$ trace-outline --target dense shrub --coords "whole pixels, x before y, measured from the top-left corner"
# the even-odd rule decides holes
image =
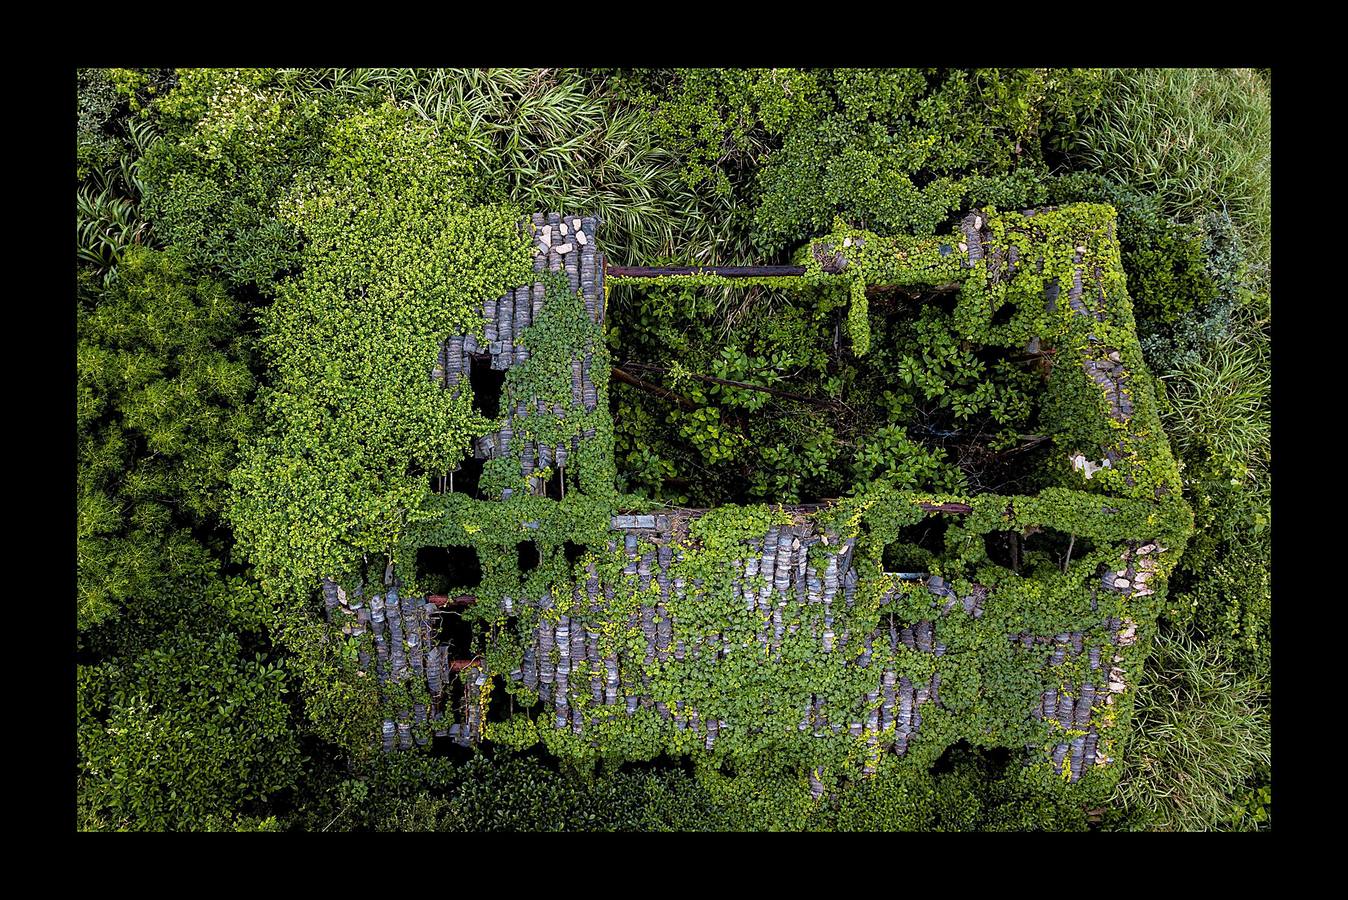
[[[81,627],[104,621],[131,605],[153,606],[168,590],[203,590],[219,573],[214,554],[223,554],[224,545],[210,539],[202,543],[218,516],[237,444],[252,431],[250,348],[245,314],[218,283],[190,276],[175,254],[134,248],[123,254],[120,279],[79,312],[77,423],[80,437],[78,481],[78,614]]]
[[[276,277],[297,265],[299,244],[295,227],[279,217],[279,206],[299,172],[317,167],[323,160],[321,135],[334,104],[297,100],[269,85],[274,76],[266,70],[187,70],[179,74],[183,83],[155,106],[166,138],[146,152],[142,164],[146,211],[162,241],[174,245],[189,265],[217,276],[234,288],[249,287],[270,292]]]
[[[95,666],[81,666],[78,679],[79,812],[81,828],[146,830],[219,829],[247,823],[246,818],[263,812],[271,795],[296,784],[300,750],[290,722],[283,668],[259,655],[248,658],[233,633],[214,636],[169,631],[155,648]]]
[[[983,178],[966,183],[967,176],[1003,176],[1018,168],[1045,172],[1046,145],[1095,102],[1097,74],[1090,70],[864,70],[835,71],[827,87],[832,99],[821,118],[794,120],[778,152],[763,165],[759,175],[760,197],[754,215],[754,241],[761,251],[778,252],[828,230],[835,215],[881,234],[931,233],[961,207],[970,188],[986,189]]]
[[[300,187],[284,211],[285,221],[305,236],[302,273],[284,282],[264,321],[263,345],[269,358],[271,386],[262,397],[269,428],[257,437],[233,477],[239,495],[230,515],[242,545],[271,589],[302,597],[324,575],[345,573],[364,554],[385,554],[395,543],[405,510],[415,510],[430,488],[422,473],[450,471],[467,451],[469,438],[484,431],[488,423],[472,410],[469,393],[444,391],[428,378],[439,338],[481,329],[481,304],[525,280],[530,269],[517,208],[472,205],[479,196],[458,147],[404,111],[388,106],[337,122],[326,139],[328,165]]]
[[[218,526],[223,490],[239,442],[250,433],[253,384],[246,315],[218,283],[190,275],[174,253],[131,247],[120,256],[119,276],[105,289],[86,296],[78,310],[78,392],[77,561],[79,810],[81,827],[92,829],[224,828],[250,824],[250,814],[264,815],[268,797],[294,784],[298,757],[282,669],[267,645],[273,610],[248,579],[228,566],[228,535]]]

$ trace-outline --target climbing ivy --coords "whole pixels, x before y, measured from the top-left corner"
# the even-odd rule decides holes
[[[552,725],[550,712],[522,712],[487,731],[517,749],[536,742],[581,771],[598,764],[695,753],[707,765],[795,781],[804,792],[810,770],[833,786],[879,760],[863,738],[799,722],[812,697],[824,699],[832,724],[845,726],[884,668],[922,684],[941,671],[941,704],[924,708],[922,727],[897,765],[924,772],[953,744],[1037,749],[1019,783],[1048,797],[1062,797],[1070,771],[1058,775],[1046,757],[1065,731],[1029,716],[1046,684],[1068,693],[1090,677],[1083,655],[1045,670],[1043,657],[1013,644],[1011,635],[1081,632],[1109,645],[1103,622],[1111,618],[1149,629],[1164,601],[1163,581],[1191,528],[1134,334],[1108,207],[1077,206],[1029,217],[986,212],[993,248],[1016,241],[1026,263],[1009,277],[992,278],[987,257],[972,261],[959,233],[947,239],[890,239],[845,228],[820,241],[828,251],[807,255],[813,278],[862,284],[960,284],[954,312],[920,316],[917,331],[930,351],[893,362],[919,390],[941,395],[941,383],[977,379],[979,363],[957,340],[1020,347],[1033,334],[1058,355],[1039,422],[1058,450],[1045,487],[1033,496],[909,491],[903,475],[881,478],[811,515],[772,505],[721,505],[689,520],[668,573],[685,592],[663,593],[654,579],[644,582],[608,527],[612,514],[649,505],[613,490],[606,397],[594,412],[523,426],[548,443],[595,427],[593,468],[569,479],[564,500],[530,496],[518,475],[518,460],[507,455],[483,476],[490,497],[510,487],[506,501],[434,496],[421,506],[396,558],[399,571],[413,571],[416,547],[473,546],[484,570],[470,617],[479,625],[476,649],[522,711],[535,706],[538,696],[511,677],[537,624],[564,616],[598,634],[600,656],[621,659],[620,683],[679,713],[672,720],[647,707],[593,704],[583,689],[568,698],[584,719],[581,733]],[[835,611],[834,630],[860,636],[935,618],[943,655],[875,645],[868,668],[858,665],[859,637],[842,652],[819,653],[820,611],[796,606],[777,647],[759,641],[764,622],[733,587],[755,540],[774,525],[800,524],[811,517],[827,541],[809,559],[815,577],[821,577],[827,547],[854,541],[859,583],[854,604]],[[555,279],[548,284],[548,311],[520,337],[531,356],[506,382],[506,406],[522,397],[569,403],[571,360],[592,353],[603,364],[598,328]],[[885,573],[884,552],[927,516],[924,507],[954,509],[941,546],[926,552],[927,569],[965,595],[978,583],[992,592],[984,617],[936,613],[926,586]],[[1131,597],[1098,590],[1100,572],[1119,566],[1123,552],[1149,540],[1166,547],[1154,594]],[[1120,421],[1081,364],[1095,343],[1118,348],[1129,375],[1132,414]],[[673,623],[673,643],[685,648],[672,658],[648,660],[634,613],[658,600]],[[1067,302],[1045,305],[1045,279],[1069,286],[1079,263],[1102,295],[1082,293],[1100,314],[1083,315]],[[1047,530],[1072,538],[1069,548],[1026,543],[1024,556],[1008,567],[990,557],[989,536],[1029,537]],[[1130,715],[1127,695],[1099,721],[1102,755],[1115,756]],[[1102,799],[1111,791],[1118,767],[1092,767],[1074,787],[1078,797]],[[1088,480],[1065,459],[1075,449],[1097,455],[1118,446],[1117,463]],[[678,726],[691,712],[725,723],[712,750],[704,750],[705,733]],[[975,390],[976,401],[1014,425],[1016,404]],[[512,550],[521,540],[536,544],[542,563],[521,573]],[[1125,672],[1140,667],[1146,644],[1117,648]],[[843,274],[826,273],[818,261],[843,247]],[[592,608],[585,585],[595,578],[605,589],[602,605]],[[602,677],[577,660],[573,678]],[[574,564],[564,553],[566,541],[584,548]],[[1007,322],[994,324],[995,309],[1011,308]],[[656,549],[641,537],[637,554]]]
[[[293,603],[311,597],[321,577],[338,577],[355,586],[367,562],[379,575],[402,538],[409,510],[416,510],[430,491],[427,473],[449,471],[462,459],[473,436],[484,433],[488,423],[472,409],[468,391],[444,391],[428,378],[438,342],[452,333],[482,333],[481,305],[524,279],[530,270],[528,244],[520,229],[521,212],[505,205],[481,204],[455,141],[392,105],[337,121],[325,135],[326,166],[294,184],[282,206],[282,217],[304,237],[301,273],[280,283],[277,299],[263,317],[262,346],[270,365],[270,386],[260,397],[268,427],[246,451],[232,478],[235,491],[229,514],[242,548],[266,590]],[[325,644],[298,623],[291,631],[302,653],[311,655]],[[329,691],[325,663],[310,673],[314,696]]]

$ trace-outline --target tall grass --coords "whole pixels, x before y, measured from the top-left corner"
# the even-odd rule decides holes
[[[143,195],[143,184],[140,177],[140,160],[148,149],[160,139],[153,127],[145,122],[129,121],[125,128],[125,137],[120,143],[116,159],[104,168],[93,168],[77,190],[77,258],[105,278],[115,277],[119,256],[130,245],[149,243],[150,225],[141,215],[140,200]]]
[[[1187,831],[1249,828],[1253,824],[1235,812],[1235,797],[1241,793],[1248,779],[1270,762],[1269,712],[1264,687],[1257,680],[1239,677],[1211,645],[1198,644],[1186,636],[1161,634],[1136,691],[1132,737],[1123,755],[1126,767],[1116,798],[1136,825],[1164,831]]]
[[[599,215],[605,223],[605,244],[615,261],[635,262],[683,252],[689,244],[708,243],[704,219],[677,177],[678,167],[665,149],[653,143],[647,121],[638,112],[611,109],[577,72],[559,69],[506,68],[364,69],[287,70],[281,73],[281,82],[299,91],[323,90],[358,99],[391,97],[435,125],[451,131],[474,151],[490,176],[500,181],[507,196],[527,210],[555,210]]]
[[[1208,211],[1229,209],[1257,262],[1268,263],[1271,227],[1271,109],[1268,83],[1254,69],[1116,69],[1107,71],[1103,102],[1081,123],[1076,136],[1078,162],[1139,190],[1157,192],[1170,215],[1192,222]]]
[[[1233,330],[1196,357],[1183,362],[1165,378],[1170,388],[1165,423],[1175,448],[1186,458],[1219,462],[1232,476],[1244,480],[1261,476],[1267,468],[1270,450],[1269,402],[1270,380],[1267,340],[1258,328],[1248,326]]]

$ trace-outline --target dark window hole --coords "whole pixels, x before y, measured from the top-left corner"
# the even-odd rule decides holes
[[[928,771],[933,775],[945,774],[958,770],[968,771],[971,767],[984,777],[995,778],[1002,775],[1014,756],[1013,750],[1003,747],[975,748],[967,740],[961,739],[946,749]]]
[[[1017,309],[1016,305],[1011,302],[1004,302],[1000,308],[994,313],[990,323],[995,326],[1004,326],[1010,324]]]
[[[985,551],[990,561],[997,565],[1010,570],[1019,571],[1021,563],[1021,539],[1019,533],[1008,531],[992,531],[984,534]]]
[[[517,544],[517,558],[519,573],[524,574],[538,567],[541,562],[541,550],[536,542],[530,541],[525,541]]]
[[[442,492],[462,493],[477,499],[479,493],[478,488],[486,460],[469,456],[462,461],[459,468],[443,476],[439,480],[443,487],[436,489]],[[433,478],[433,487],[436,480]]]
[[[886,546],[882,559],[885,571],[925,571],[927,566],[945,551],[945,537],[949,522],[945,515],[937,514],[926,517],[923,521],[900,528],[896,540]]]
[[[463,607],[446,607],[437,614],[438,622],[436,637],[438,646],[448,646],[449,651],[448,657],[451,662],[456,659],[468,659],[472,657],[473,635],[473,623],[466,619]]]
[[[1048,527],[1038,527],[1022,542],[1025,553],[1037,553],[1046,555],[1051,564],[1064,570],[1071,560],[1079,560],[1095,550],[1095,545],[1089,538],[1072,534]]]
[[[579,562],[586,552],[586,546],[569,541],[565,541],[563,545],[564,556],[569,566],[573,566]]]
[[[494,420],[500,416],[500,404],[506,372],[491,368],[491,356],[474,354],[470,358],[469,380],[473,395],[473,407],[487,418]]]
[[[448,595],[471,593],[482,581],[482,568],[476,549],[472,547],[456,546],[445,547],[423,546],[417,552],[415,563],[418,584],[429,593]]]
[[[544,496],[550,499],[559,500],[563,499],[564,495],[564,472],[562,468],[558,467],[554,464],[552,474],[547,482],[545,486]]]
[[[504,722],[516,715],[526,714],[531,709],[521,705],[514,696],[508,693],[505,689],[507,678],[501,675],[494,675],[490,681],[491,693],[486,718],[486,722]]]

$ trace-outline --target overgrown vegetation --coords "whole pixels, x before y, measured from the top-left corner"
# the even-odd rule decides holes
[[[1270,706],[1269,79],[1251,70],[726,70],[82,69],[78,79],[79,827],[89,829],[490,829],[567,830],[1269,828],[1268,716]],[[426,380],[438,339],[479,329],[481,303],[533,277],[517,223],[532,210],[561,209],[601,216],[603,246],[615,264],[776,263],[813,238],[861,234],[924,243],[973,207],[1009,209],[1080,201],[1112,205],[1138,331],[1197,530],[1164,596],[1164,631],[1139,683],[1118,792],[1084,804],[1014,762],[960,742],[920,769],[884,764],[874,779],[841,780],[817,803],[790,770],[787,745],[762,749],[759,766],[614,765],[587,776],[554,771],[520,735],[466,761],[418,752],[371,758],[380,702],[356,674],[355,643],[327,634],[313,594],[320,576],[377,580],[408,539],[515,551],[516,534],[437,532],[461,499],[432,494],[427,476],[453,470],[490,423],[473,409],[468,390],[443,391]],[[713,280],[613,287],[601,361],[623,372],[605,392],[618,471],[586,469],[573,496],[543,513],[537,586],[567,570],[558,533],[602,543],[599,514],[617,497],[685,505],[801,501],[899,491],[1033,495],[1062,475],[1044,461],[1044,423],[1076,401],[1042,385],[1058,361],[1025,347],[1029,313],[993,296],[982,343],[960,338],[975,304],[938,289],[865,291],[861,275],[851,284],[729,286]],[[532,396],[568,361],[561,345],[593,338],[561,313],[535,337],[533,369],[511,373],[507,390]],[[913,565],[982,559],[987,522],[978,521],[901,553]],[[503,589],[509,568],[484,559],[483,596]],[[1026,566],[1069,567],[1060,557],[1027,547]],[[1105,558],[1083,550],[1072,566],[1083,574]],[[505,470],[484,472],[484,485],[504,487]]]

